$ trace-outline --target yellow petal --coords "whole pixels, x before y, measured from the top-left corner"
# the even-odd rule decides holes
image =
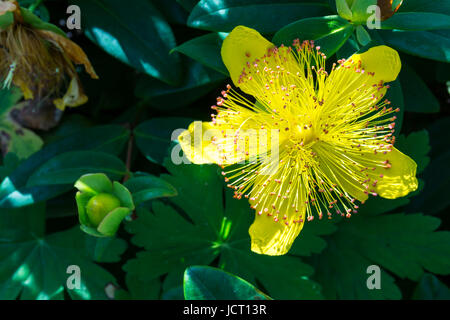
[[[245,108],[240,108],[238,113],[230,110],[220,110],[215,118],[215,122],[206,122],[196,121],[190,124],[189,128],[179,135],[178,140],[183,151],[188,159],[192,162],[198,164],[214,163],[221,165],[226,165],[246,162],[248,160],[256,160],[258,155],[272,152],[271,145],[279,145],[278,130],[267,130],[261,129],[261,123],[267,122],[271,115],[267,114],[261,113],[258,114]]]
[[[94,79],[99,79],[87,56],[83,50],[75,43],[73,41],[53,32],[46,30],[36,30],[40,35],[58,47],[76,64],[83,64],[85,67],[87,73]]]
[[[260,172],[256,178],[249,197],[250,206],[255,209],[255,219],[249,230],[251,238],[251,250],[257,253],[275,256],[286,254],[303,227],[305,218],[307,193],[303,182],[296,184],[291,184],[290,181],[298,179],[296,170],[289,170],[292,164],[289,160],[281,163],[269,174],[261,174],[264,170],[260,168]]]
[[[236,26],[224,40],[221,51],[222,59],[230,74],[231,79],[237,87],[239,84],[239,78],[246,64],[262,57],[267,53],[269,49],[274,47],[274,45],[262,36],[260,33],[253,29],[242,26]]]
[[[218,163],[219,157],[217,150],[214,145],[211,144],[211,139],[205,139],[204,133],[213,128],[212,122],[207,122],[195,121],[189,125],[188,129],[183,132],[178,136],[178,140],[183,151],[185,155],[192,163],[199,164]]]
[[[66,93],[63,98],[55,99],[54,104],[58,109],[63,110],[67,107],[76,107],[81,105],[87,102],[88,98],[83,92],[80,85],[79,80],[75,77],[73,77]]]
[[[375,74],[373,80],[374,83],[378,83],[381,81],[385,82],[389,82],[394,81],[397,77],[400,71],[401,67],[401,63],[399,55],[397,51],[385,45],[373,47],[367,51],[361,54],[355,54],[350,57],[348,61],[352,60],[357,63],[361,62],[361,68],[368,72],[374,72]]]
[[[251,250],[256,253],[274,256],[287,254],[294,241],[302,230],[304,223],[304,211],[303,213],[303,218],[302,222],[293,223],[287,226],[282,222],[274,222],[272,217],[270,217],[264,214],[260,215],[256,214],[255,220],[249,230],[251,241]]]
[[[377,167],[375,171],[371,174],[372,181],[377,180],[376,185],[373,190],[381,197],[389,199],[393,199],[405,196],[409,193],[415,191],[419,185],[416,176],[417,163],[408,156],[404,154],[394,147],[392,151],[385,154],[379,153],[376,155],[370,155],[368,158],[379,161],[383,166],[381,167]]]

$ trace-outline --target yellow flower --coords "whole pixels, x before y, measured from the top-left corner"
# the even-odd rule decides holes
[[[188,159],[195,163],[217,163],[224,168],[223,174],[230,187],[234,189],[236,198],[248,198],[251,206],[255,211],[255,220],[250,229],[252,251],[269,255],[286,254],[303,227],[305,219],[312,220],[315,214],[320,218],[335,213],[349,217],[358,210],[357,200],[363,202],[371,195],[392,199],[404,196],[417,189],[416,163],[394,147],[395,109],[383,98],[389,86],[383,83],[395,80],[401,68],[398,52],[386,46],[378,46],[334,64],[330,73],[325,70],[325,56],[312,41],[294,41],[293,46],[276,48],[256,31],[239,25],[225,39],[222,48],[222,58],[234,83],[245,95],[228,87],[212,108],[218,112],[212,116],[212,122],[202,123],[195,122],[179,136],[179,142]],[[254,96],[255,102],[251,101],[247,95]],[[206,133],[199,136],[199,129]]]
[[[0,0],[0,78],[7,88],[11,83],[20,88],[24,95],[24,99],[35,99],[42,100],[50,98],[56,107],[63,110],[67,107],[75,107],[86,103],[88,98],[83,91],[74,64],[83,64],[92,78],[99,79],[84,51],[77,45],[66,37],[63,31],[51,24],[42,21],[27,9],[20,7],[16,0]],[[67,91],[64,95],[60,91],[65,86]]]

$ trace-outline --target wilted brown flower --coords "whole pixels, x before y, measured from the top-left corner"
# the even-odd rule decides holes
[[[0,76],[6,87],[13,84],[21,89],[26,99],[37,99],[38,101],[52,99],[55,106],[63,111],[67,107],[75,107],[86,103],[88,99],[82,89],[74,64],[84,64],[87,73],[94,79],[98,78],[87,56],[79,46],[66,37],[64,32],[55,26],[44,22],[28,10],[20,7],[16,0],[5,1],[0,0]],[[66,93],[62,94],[62,89],[67,89]]]

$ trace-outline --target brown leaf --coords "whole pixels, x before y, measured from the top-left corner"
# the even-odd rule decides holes
[[[402,3],[402,0],[397,7],[393,10],[392,6],[393,0],[377,0],[377,4],[380,8],[381,14],[381,21],[383,21],[391,17],[398,10]]]
[[[84,51],[75,43],[69,39],[57,34],[47,30],[37,30],[38,33],[44,38],[58,47],[76,64],[84,64],[86,71],[94,80],[99,78]]]

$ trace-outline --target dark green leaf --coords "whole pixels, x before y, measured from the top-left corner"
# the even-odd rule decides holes
[[[172,50],[180,52],[197,61],[223,74],[228,76],[228,72],[225,66],[222,61],[221,56],[221,49],[223,41],[229,33],[220,33],[211,33],[203,36],[197,37],[184,43],[177,47]]]
[[[0,184],[0,207],[18,207],[31,204],[39,201],[46,200],[54,196],[70,190],[73,187],[69,185],[61,186],[52,186],[48,185],[42,188],[38,186],[27,187],[26,185],[29,177],[45,163],[58,155],[69,151],[82,150],[89,150],[117,154],[121,152],[129,136],[129,131],[120,126],[109,125],[111,126],[102,126],[85,129],[49,145],[23,162],[7,177]]]
[[[419,214],[395,214],[372,216],[358,214],[348,220],[342,221],[339,225],[338,231],[328,239],[329,246],[319,255],[315,257],[315,265],[317,269],[317,279],[324,288],[324,293],[327,298],[356,299],[399,299],[401,296],[400,292],[393,282],[393,278],[382,269],[386,269],[402,278],[406,277],[413,280],[418,280],[425,269],[438,274],[448,274],[450,269],[450,248],[447,244],[450,240],[450,232],[442,231],[435,231],[441,223],[439,219]],[[381,267],[381,290],[369,290],[366,285],[366,280],[371,275],[366,272],[367,267],[374,264]]]
[[[144,0],[137,0],[131,5],[119,0],[78,0],[74,3],[79,5],[83,14],[83,26],[86,34],[91,40],[113,56],[141,71],[170,84],[179,84],[181,75],[180,64],[177,55],[169,55],[169,50],[176,46],[174,36],[170,27],[150,1]]]
[[[163,110],[167,110],[184,107],[192,103],[196,100],[210,91],[227,77],[217,72],[194,61],[189,61],[186,66],[188,71],[181,85],[176,87],[170,86],[155,79],[146,76],[139,79],[135,89],[135,95],[141,99],[145,99],[147,104],[157,109]]]
[[[419,300],[450,300],[450,289],[436,277],[433,274],[425,273],[422,277],[413,294],[412,299]]]
[[[205,266],[194,266],[186,269],[184,276],[184,295],[186,300],[267,300],[271,298],[261,292],[248,282],[227,272],[225,272],[219,269]]]
[[[413,31],[427,30],[442,29],[450,29],[450,16],[443,14],[438,13],[418,12],[407,12],[403,13],[402,12],[394,14],[391,18],[386,20],[381,23],[381,29],[393,29]]]
[[[34,172],[28,180],[27,187],[36,186],[73,184],[83,175],[91,173],[105,173],[113,180],[119,180],[126,172],[126,166],[120,159],[112,155],[106,153],[87,151],[74,151],[61,154],[53,158],[45,163]]]
[[[126,243],[118,239],[111,240],[107,247],[108,253],[104,255],[96,249],[92,252],[94,243],[90,237],[81,232],[78,227],[65,231],[46,236],[44,236],[45,206],[39,205],[25,208],[2,210],[0,217],[0,228],[6,226],[9,233],[2,232],[0,239],[0,299],[15,299],[19,297],[23,299],[63,299],[65,289],[72,299],[106,299],[105,287],[108,283],[115,282],[115,277],[92,261],[93,255],[97,261],[108,262],[116,261],[126,248]],[[67,279],[73,274],[67,272],[68,266],[79,266],[81,273],[81,285],[79,289],[70,289],[66,288]]]
[[[405,110],[410,112],[431,113],[439,112],[440,107],[439,102],[434,95],[423,81],[412,68],[407,65],[403,64],[400,74],[400,79],[403,90],[404,89],[405,93],[404,97],[405,101]]]
[[[354,28],[350,23],[338,16],[327,16],[325,17],[309,18],[297,21],[286,26],[278,31],[274,36],[272,40],[276,45],[291,45],[294,39],[307,40],[315,40],[315,44],[321,47],[320,51],[324,52],[328,56],[330,56],[336,52],[347,40],[353,32]]]
[[[173,137],[173,134],[176,129],[185,129],[194,120],[186,118],[178,118],[175,117],[171,118],[155,118],[140,124],[134,131],[134,134],[136,139],[136,143],[139,149],[146,157],[150,161],[158,164],[162,164],[163,160],[168,154],[168,149],[171,143],[172,139],[176,139],[177,135]]]
[[[177,192],[175,188],[168,183],[161,179],[153,176],[142,176],[129,179],[124,185],[131,192],[133,199],[134,203],[136,206],[147,201],[163,197],[169,197],[176,196]]]
[[[201,0],[194,8],[191,13],[188,20],[188,25],[191,27],[220,32],[229,32],[235,27],[239,25],[244,25],[257,30],[262,33],[274,33],[283,26],[300,19],[315,16],[319,16],[331,14],[331,10],[328,4],[324,1],[309,1],[287,0],[274,2],[270,0],[230,0],[226,1],[222,0],[216,1]]]
[[[413,0],[408,0],[403,2],[399,9],[399,12],[433,12],[445,14],[450,15],[450,2],[445,0],[443,1],[435,1]]]
[[[412,55],[416,55],[420,57],[446,62],[450,62],[450,36],[447,29],[444,34],[434,31],[384,31],[380,30],[379,32],[382,36],[387,45],[388,45]]]

